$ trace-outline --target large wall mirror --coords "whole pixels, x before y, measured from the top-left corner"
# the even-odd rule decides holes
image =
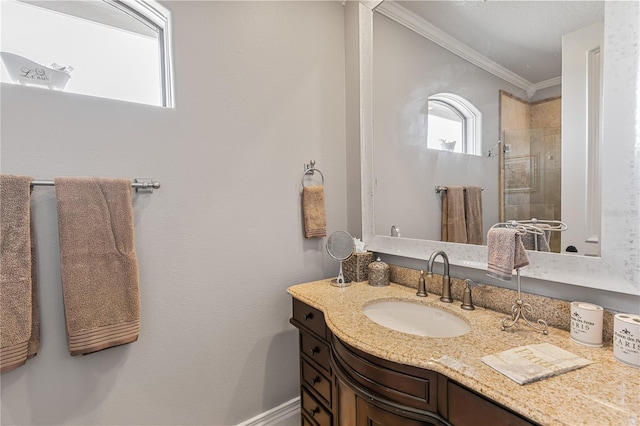
[[[360,57],[360,67],[370,67],[372,84],[369,88],[371,99],[371,135],[363,134],[363,236],[374,250],[403,256],[423,258],[429,250],[444,247],[460,265],[482,269],[486,261],[486,248],[440,242],[441,202],[435,186],[483,186],[484,235],[491,225],[514,214],[521,206],[508,208],[509,199],[527,199],[526,216],[562,220],[573,230],[580,229],[580,233],[554,245],[559,253],[575,241],[591,240],[575,254],[531,253],[531,267],[522,275],[630,294],[640,294],[640,237],[638,163],[638,96],[638,4],[634,2],[544,2],[386,1],[378,4],[371,15],[371,57]],[[440,149],[429,141],[427,121],[437,111],[429,107],[431,96],[449,93],[474,105],[481,118],[475,152],[464,153],[443,143]],[[562,77],[572,40],[583,41],[587,36],[582,30],[595,34],[600,75],[587,93],[576,95],[570,92],[574,75]],[[513,99],[543,111],[537,128],[527,130],[527,141],[535,133],[550,149],[510,156],[523,133],[504,131],[513,113],[504,107]],[[529,173],[527,184],[512,190],[504,187],[504,165],[511,163]],[[554,36],[523,56],[529,33]],[[589,146],[585,136],[574,131],[588,126],[595,148]],[[580,164],[581,169],[562,169],[568,159]],[[392,224],[400,229],[401,238],[389,237]],[[568,121],[572,115],[588,116],[584,123]],[[558,184],[541,197],[541,185]],[[565,34],[565,51],[559,50]],[[374,206],[371,212],[364,211],[367,205]]]

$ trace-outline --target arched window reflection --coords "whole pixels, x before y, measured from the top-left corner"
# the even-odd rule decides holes
[[[480,125],[481,121],[481,112],[467,100],[457,95],[446,93],[439,93],[429,97],[427,107],[428,111],[427,130],[427,144],[428,148],[475,155],[480,155],[481,143],[480,137],[481,133]]]

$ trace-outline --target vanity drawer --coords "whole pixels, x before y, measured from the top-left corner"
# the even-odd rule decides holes
[[[327,379],[315,368],[303,359],[301,362],[301,378],[305,385],[315,390],[319,395],[325,404],[329,407],[331,406],[331,382]]]
[[[449,422],[457,426],[532,426],[535,425],[496,404],[450,381],[448,383],[448,418]]]
[[[332,417],[330,412],[309,393],[307,392],[305,388],[302,388],[301,395],[302,393],[302,398],[301,411],[309,418],[319,426],[332,426]]]
[[[320,311],[294,298],[293,301],[293,316],[292,321],[295,325],[308,330],[318,335],[323,339],[326,339],[326,328],[323,313]]]
[[[300,332],[300,352],[319,367],[323,371],[328,375],[330,375],[330,365],[329,360],[330,356],[329,347],[326,343],[307,333]]]
[[[335,337],[332,341],[334,350],[335,361],[338,366],[335,370],[340,370],[361,387],[391,403],[399,404],[418,409],[433,412],[437,412],[437,373],[430,371],[415,369],[410,372],[399,371],[377,363],[370,355],[370,359],[365,359],[361,352],[347,346]]]

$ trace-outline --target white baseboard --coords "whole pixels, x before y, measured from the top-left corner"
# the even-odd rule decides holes
[[[296,425],[300,423],[299,417],[300,415],[300,396],[293,399],[241,423],[236,426],[259,426],[292,425]]]

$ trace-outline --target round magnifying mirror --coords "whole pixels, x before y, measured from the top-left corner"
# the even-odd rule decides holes
[[[332,286],[344,287],[349,285],[349,282],[344,279],[342,266],[342,262],[350,257],[353,253],[355,246],[353,238],[350,234],[345,231],[336,231],[329,236],[327,241],[326,248],[329,255],[340,262],[339,274],[337,278],[331,281]]]

